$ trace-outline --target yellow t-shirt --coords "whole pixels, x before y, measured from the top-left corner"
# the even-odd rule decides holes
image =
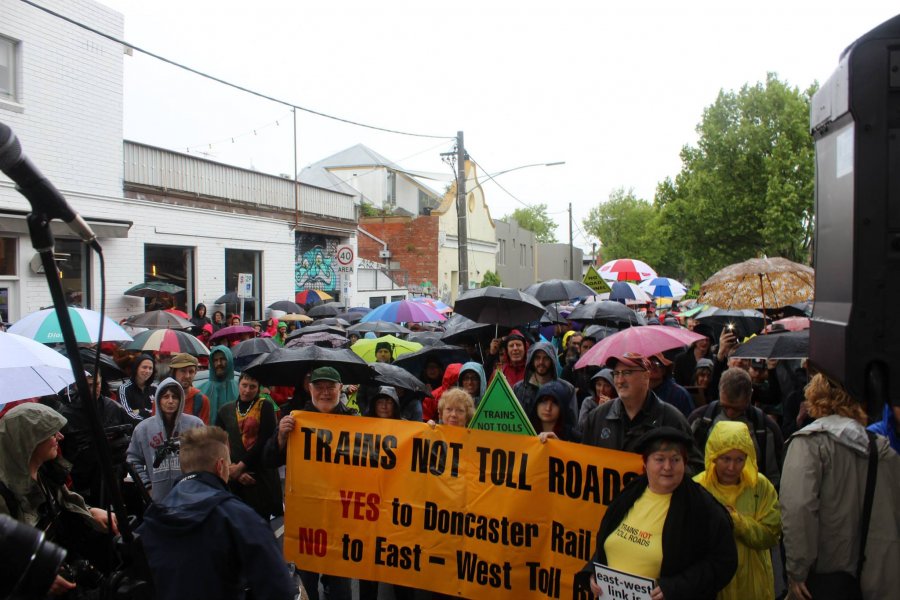
[[[648,488],[634,504],[618,527],[603,543],[608,567],[628,573],[654,579],[659,577],[663,555],[662,548],[662,531],[671,500],[671,494],[655,494]]]

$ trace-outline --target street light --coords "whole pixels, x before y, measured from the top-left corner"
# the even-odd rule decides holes
[[[491,174],[485,173],[485,175],[488,179],[492,180],[496,177],[510,172],[533,167],[550,167],[554,166],[565,165],[566,161],[555,161],[557,162],[538,163],[523,165],[507,169]],[[472,191],[482,186],[480,182]]]

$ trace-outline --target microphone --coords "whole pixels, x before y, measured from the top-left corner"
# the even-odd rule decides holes
[[[71,231],[98,252],[102,252],[96,236],[90,227],[84,220],[70,205],[58,190],[33,164],[23,153],[21,145],[11,128],[0,121],[0,170],[16,184],[18,190],[30,203],[34,212],[45,215],[49,219],[58,218],[67,223]]]

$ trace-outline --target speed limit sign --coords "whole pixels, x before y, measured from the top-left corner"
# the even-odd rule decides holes
[[[354,251],[352,247],[348,245],[343,245],[336,248],[336,258],[339,264],[343,266],[351,266],[355,260]]]

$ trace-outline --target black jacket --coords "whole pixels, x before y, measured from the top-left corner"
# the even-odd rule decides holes
[[[679,487],[673,492],[669,509],[663,526],[662,541],[663,557],[658,584],[667,600],[711,600],[729,583],[737,569],[737,554],[731,519],[724,507],[701,486],[685,475]],[[603,542],[613,533],[649,485],[645,474],[630,483],[609,506],[601,522],[593,562],[607,564]],[[589,562],[583,570],[593,574],[593,565]]]
[[[151,505],[145,514],[143,523],[138,529],[153,577],[157,600],[193,598],[239,599],[245,597],[245,589],[249,588],[255,600],[291,600],[297,591],[270,527],[254,510],[228,491],[223,481],[211,472],[195,472],[183,477],[160,503]]]
[[[287,448],[279,448],[277,440],[278,436],[276,426],[276,433],[269,438],[264,447],[262,457],[263,465],[267,467],[279,467],[286,464]],[[359,416],[359,412],[356,409],[349,407],[340,400],[331,414]],[[313,412],[320,412],[310,399],[298,410]]]

